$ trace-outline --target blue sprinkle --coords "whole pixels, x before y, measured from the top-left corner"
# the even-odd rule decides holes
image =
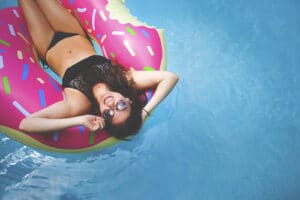
[[[46,107],[46,104],[45,97],[43,89],[39,89],[40,104],[40,105],[42,108]]]
[[[25,28],[24,24],[20,24],[20,28],[23,34],[27,36],[28,36],[28,32],[26,30],[26,26]]]
[[[24,64],[23,67],[22,80],[26,80],[28,76],[29,72],[28,64]]]
[[[99,39],[101,38],[101,34],[98,33],[96,36],[98,40]]]
[[[58,131],[57,131],[53,133],[53,141],[57,142],[58,141],[59,133]]]
[[[51,78],[50,77],[48,78],[51,84],[55,89],[56,91],[60,92],[60,89],[56,82]]]
[[[5,50],[4,49],[0,49],[0,53],[5,53]]]
[[[79,129],[80,133],[84,133],[84,126],[79,126]]]
[[[150,35],[146,30],[142,29],[141,31],[143,35],[147,38],[150,38]]]
[[[70,0],[70,4],[73,4],[74,2],[74,0]]]
[[[148,103],[153,95],[153,91],[152,90],[148,90],[146,93],[146,100]]]

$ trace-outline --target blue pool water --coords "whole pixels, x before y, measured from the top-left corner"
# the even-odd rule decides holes
[[[54,154],[29,148],[9,139],[0,133],[0,199],[46,199],[73,200],[80,199],[105,200],[134,199],[189,200],[201,199],[208,200],[251,200],[255,199],[272,200],[296,200],[300,198],[300,11],[300,2],[293,0],[258,0],[252,1],[224,0],[181,0],[149,1],[127,0],[126,5],[140,20],[165,29],[168,49],[168,69],[177,73],[180,77],[179,83],[169,96],[156,110],[144,126],[139,135],[130,142],[123,142],[101,151],[75,155]],[[1,8],[14,5],[15,1],[0,0]]]

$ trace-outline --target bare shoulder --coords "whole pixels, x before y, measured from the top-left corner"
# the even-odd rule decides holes
[[[71,88],[65,88],[64,91],[65,95],[65,99],[66,107],[68,108],[70,117],[71,116],[75,116],[79,115],[86,114],[90,111],[92,105],[89,99],[81,92],[75,89]]]

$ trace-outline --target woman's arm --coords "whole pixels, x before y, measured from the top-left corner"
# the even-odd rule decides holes
[[[145,119],[150,112],[165,98],[174,87],[176,84],[179,78],[176,74],[171,72],[165,71],[130,71],[132,72],[128,72],[130,77],[133,79],[134,83],[134,87],[138,89],[143,89],[156,88],[155,92],[153,96],[147,104],[145,105],[144,110],[142,114],[143,119]]]
[[[63,129],[78,125],[83,125],[89,129],[89,130],[94,131],[98,129],[103,128],[105,125],[103,118],[92,115],[81,115],[88,111],[90,105],[83,102],[84,100],[80,101],[80,99],[74,98],[78,100],[75,102],[65,101],[61,101],[54,104],[40,111],[34,113],[30,116],[23,119],[19,125],[19,129],[23,131],[34,133],[44,133]]]
[[[19,126],[19,129],[27,132],[34,133],[45,133],[60,130],[74,126],[78,125],[82,125],[89,129],[91,131],[96,131],[96,130],[104,128],[105,124],[105,122],[103,118],[92,115],[82,115],[80,116],[70,117],[66,118],[54,119],[50,118],[34,117],[30,117],[22,120],[22,121]]]

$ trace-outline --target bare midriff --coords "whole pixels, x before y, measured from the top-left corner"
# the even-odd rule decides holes
[[[62,78],[65,72],[69,67],[83,59],[88,57],[92,55],[96,55],[97,54],[92,45],[90,41],[85,37],[81,35],[78,35],[70,37],[64,39],[60,41],[46,53],[46,60],[51,69],[57,73]]]

